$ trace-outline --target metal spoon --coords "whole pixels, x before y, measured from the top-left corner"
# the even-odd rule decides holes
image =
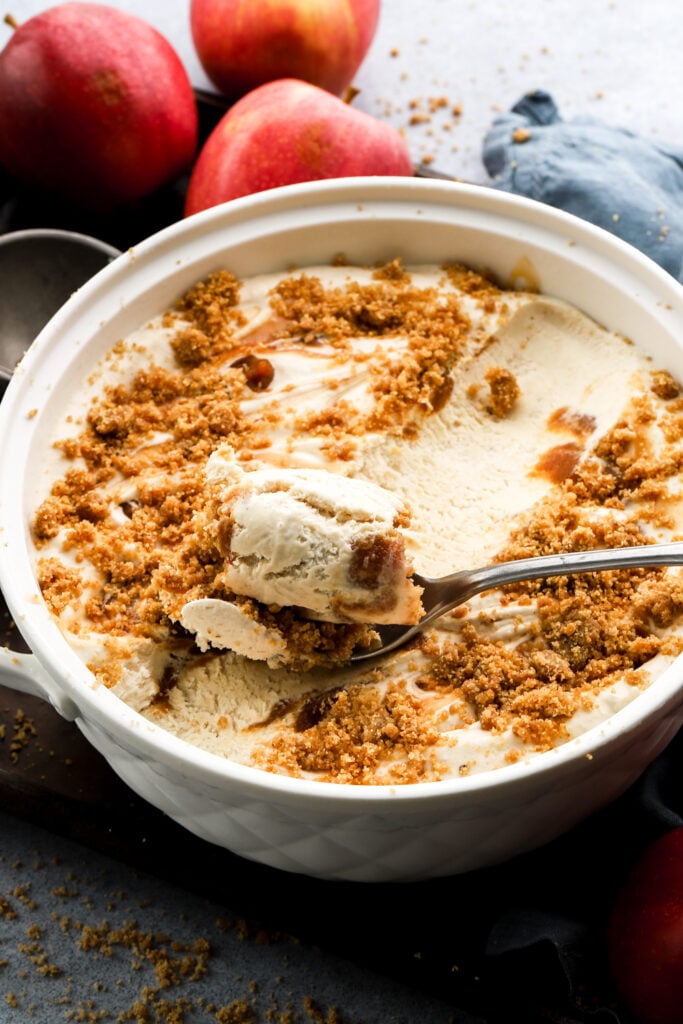
[[[18,361],[39,332],[76,289],[119,254],[118,250],[104,242],[84,234],[54,229],[32,229],[0,235],[0,389],[9,380]]]
[[[683,564],[683,541],[612,549],[602,549],[535,557],[497,564],[472,570],[463,570],[441,578],[429,578],[414,574],[412,578],[417,585],[424,588],[422,599],[426,612],[420,622],[411,626],[395,625],[374,627],[381,638],[379,646],[353,654],[351,661],[358,661],[384,654],[402,645],[432,621],[481,592],[501,587],[507,584],[541,578],[616,569]]]

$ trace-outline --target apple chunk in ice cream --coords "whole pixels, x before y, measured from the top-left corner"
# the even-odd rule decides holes
[[[533,581],[486,593],[438,620],[404,648],[367,663],[349,663],[352,651],[372,644],[375,622],[413,622],[421,616],[420,592],[410,574],[434,576],[489,562],[555,552],[682,538],[683,400],[677,382],[629,341],[602,328],[564,302],[528,292],[511,291],[460,265],[357,267],[338,262],[243,280],[219,270],[181,296],[175,306],[123,340],[112,336],[110,353],[65,404],[54,445],[41,464],[33,521],[36,567],[43,595],[63,632],[98,680],[142,715],[203,749],[270,771],[352,784],[411,783],[488,770],[549,750],[604,720],[639,695],[682,651],[683,591],[680,569],[639,569]]]

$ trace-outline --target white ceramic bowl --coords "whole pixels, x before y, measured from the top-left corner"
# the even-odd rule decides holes
[[[40,598],[32,567],[29,529],[31,466],[48,441],[64,393],[73,390],[114,341],[167,307],[193,282],[223,265],[241,276],[328,261],[340,252],[361,264],[402,256],[406,262],[460,261],[492,270],[502,282],[535,281],[544,292],[573,302],[604,325],[632,337],[662,365],[683,379],[683,288],[648,259],[607,233],[551,208],[484,188],[434,180],[369,178],[332,181],[275,190],[219,207],[172,226],[117,259],[74,295],[35,340],[10,385],[0,410],[0,583],[11,611],[33,654],[22,656],[0,651],[2,682],[45,698],[75,723],[133,790],[196,834],[249,858],[280,868],[322,877],[380,881],[421,879],[483,867],[547,842],[623,792],[672,738],[683,721],[683,660],[679,659],[655,684],[605,723],[553,751],[492,772],[439,782],[393,787],[344,786],[278,776],[231,762],[188,745],[140,717],[103,687],[94,687],[92,676],[69,647]]]

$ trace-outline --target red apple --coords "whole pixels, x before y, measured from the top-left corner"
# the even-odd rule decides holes
[[[352,107],[318,87],[293,79],[284,79],[263,85],[238,101],[219,122],[202,148],[192,172],[186,197],[185,214],[189,215],[231,199],[283,185],[319,179],[368,175],[413,175],[413,168],[406,141],[392,126]]]
[[[73,2],[51,8],[18,26],[0,56],[0,165],[21,182],[41,187],[91,209],[110,209],[140,199],[188,169],[197,147],[198,119],[196,103],[186,70],[172,46],[154,27],[135,16],[101,4]]]
[[[626,1004],[640,1024],[680,1024],[683,1020],[683,826],[667,833],[648,847],[626,880],[617,897],[610,922],[609,941],[610,960],[616,985]]]
[[[308,81],[339,95],[347,88],[366,54],[375,33],[379,16],[380,0],[192,0],[190,11],[191,28],[196,51],[206,74],[223,94],[234,99],[269,81],[290,77]]]

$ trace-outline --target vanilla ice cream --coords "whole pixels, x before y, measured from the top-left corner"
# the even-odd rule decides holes
[[[410,580],[411,567],[406,551],[407,514],[393,494],[367,480],[346,477],[341,488],[338,475],[322,469],[265,468],[244,472],[231,448],[217,450],[210,456],[206,469],[206,481],[223,487],[217,514],[221,549],[226,559],[224,579],[231,592],[271,605],[294,607],[311,618],[333,622],[416,623],[422,617],[421,589]],[[287,661],[286,643],[276,631],[267,631],[233,602],[214,598],[198,598],[182,605],[180,623],[196,636],[201,650],[212,646],[236,651],[254,660]]]
[[[268,770],[341,783],[410,783],[496,768],[550,749],[609,717],[638,695],[681,652],[683,600],[680,569],[641,569],[535,581],[482,595],[438,621],[401,651],[352,665],[350,654],[371,644],[373,623],[418,621],[422,602],[410,573],[437,576],[493,561],[537,554],[680,538],[683,533],[683,400],[676,382],[629,341],[601,328],[581,312],[552,298],[505,290],[460,265],[404,267],[398,260],[375,269],[333,264],[243,280],[219,271],[180,297],[177,306],[122,341],[113,338],[111,353],[66,405],[56,444],[36,476],[35,559],[44,598],[70,643],[101,682],[142,715],[205,750]]]

